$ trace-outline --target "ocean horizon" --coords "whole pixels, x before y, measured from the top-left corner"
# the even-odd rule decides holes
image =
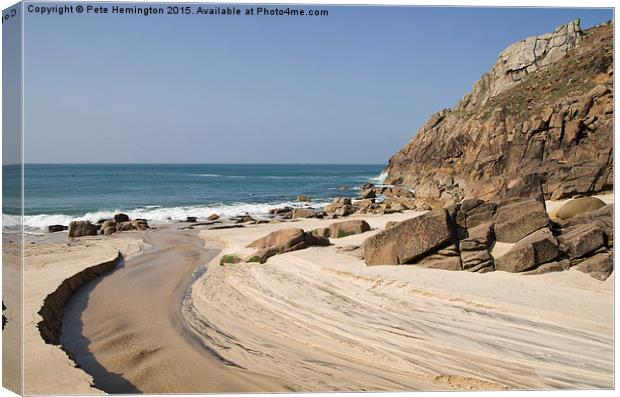
[[[131,218],[143,218],[153,222],[180,221],[189,216],[206,217],[214,213],[225,218],[245,214],[257,215],[266,214],[273,208],[305,205],[296,201],[298,195],[308,195],[316,207],[323,206],[335,197],[355,197],[360,186],[367,182],[382,184],[385,165],[369,164],[197,164],[151,163],[115,164],[93,163],[66,164],[28,163],[24,165],[25,198],[24,223],[25,230],[38,230],[54,224],[67,224],[73,220],[88,220],[95,222],[119,212],[127,213]],[[19,225],[18,212],[5,204],[3,211],[3,222],[5,229]],[[6,186],[18,186],[18,165],[3,165]],[[14,203],[20,193],[5,189],[4,203]]]

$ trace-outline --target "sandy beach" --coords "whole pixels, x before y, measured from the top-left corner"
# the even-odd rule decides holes
[[[183,230],[178,223],[142,232],[132,232],[113,237],[82,238],[68,243],[62,233],[27,246],[26,290],[26,392],[78,394],[148,392],[200,392],[400,390],[471,390],[613,388],[613,275],[601,282],[575,269],[540,275],[525,275],[497,271],[483,274],[423,268],[418,266],[368,266],[345,247],[357,245],[384,228],[386,223],[418,216],[424,212],[408,211],[384,215],[354,215],[347,219],[364,219],[372,226],[369,232],[332,240],[328,247],[312,247],[271,257],[266,263],[219,264],[222,255],[250,255],[249,243],[273,231],[293,227],[309,230],[335,222],[330,219],[307,219],[216,230]],[[83,282],[65,306],[59,345],[46,343],[38,325],[45,298],[75,274],[116,258],[120,252],[125,258],[114,271]],[[550,212],[560,203],[547,202]],[[598,196],[611,203],[613,195]]]
[[[79,288],[82,280],[87,280],[92,269],[99,265],[116,261],[120,253],[128,258],[139,253],[143,247],[140,239],[123,238],[103,239],[84,239],[72,242],[62,241],[56,235],[48,239],[27,242],[25,246],[24,291],[24,394],[100,394],[101,390],[91,387],[91,376],[76,367],[74,363],[58,345],[46,343],[43,337],[43,333],[39,327],[42,320],[41,310],[45,307],[56,314],[63,309],[60,301],[46,301],[46,298],[56,291],[63,291],[63,288]],[[74,278],[82,273],[84,278]],[[65,283],[73,278],[73,282]],[[70,294],[68,290],[64,292]]]
[[[43,7],[33,13],[20,3],[4,11],[8,80],[3,162],[3,386],[19,394],[36,395],[412,391],[597,390],[615,388],[614,292],[614,49],[614,8],[524,7],[351,7],[323,5],[213,7],[209,23],[195,16],[205,11],[198,3],[169,7],[165,30],[151,8],[134,7],[108,13],[106,6],[59,24],[50,15],[69,14],[67,7]]]
[[[159,393],[226,392],[286,390],[285,383],[271,380],[270,376],[252,372],[230,365],[187,327],[181,314],[181,305],[194,274],[201,271],[204,265],[217,255],[218,249],[204,248],[204,242],[192,232],[164,228],[145,233],[143,238],[150,247],[141,255],[126,261],[123,267],[82,289],[69,303],[63,327],[62,346],[72,353],[85,371],[93,376],[95,386],[109,393]]]
[[[312,391],[343,390],[424,390],[608,388],[613,386],[613,275],[603,283],[576,270],[542,275],[527,275],[498,272],[480,274],[420,268],[415,266],[365,266],[362,260],[338,251],[338,247],[361,243],[371,232],[333,240],[335,246],[314,247],[273,257],[265,264],[218,265],[213,261],[207,272],[193,287],[188,318],[191,324],[211,341],[210,345],[228,360],[244,367],[263,368],[266,373],[297,380],[296,389]],[[225,244],[224,253],[243,252],[245,245],[264,234],[289,225],[268,225],[255,228],[202,233],[203,238]],[[376,231],[390,220],[403,220],[414,213],[364,217]],[[326,225],[327,221],[305,220],[294,225],[307,229]]]

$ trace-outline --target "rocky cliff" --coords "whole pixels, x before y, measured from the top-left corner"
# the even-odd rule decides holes
[[[556,199],[611,189],[613,182],[613,24],[605,24],[583,31],[576,20],[557,28],[554,32],[523,40],[510,46],[500,54],[495,64],[460,101],[454,110],[445,109],[433,115],[417,132],[414,138],[389,160],[386,182],[414,189],[417,197],[439,205],[451,204],[467,197],[477,197],[490,200],[515,196],[541,197]]]

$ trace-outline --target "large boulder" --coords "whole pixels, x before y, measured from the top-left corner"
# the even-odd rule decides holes
[[[488,222],[489,223],[484,223],[467,229],[467,234],[468,238],[475,239],[481,239],[485,241],[487,245],[491,245],[494,241],[494,223]]]
[[[500,204],[495,217],[495,223],[494,230],[497,241],[509,243],[515,243],[535,231],[548,226],[549,220],[544,204],[534,199],[529,199],[518,198],[505,200]]]
[[[99,228],[97,225],[93,225],[90,221],[73,221],[69,223],[69,229],[68,236],[72,238],[77,237],[97,235]]]
[[[146,230],[150,228],[148,224],[147,220],[143,219],[135,219],[131,221],[130,222],[135,229],[138,230]]]
[[[462,227],[471,228],[481,224],[491,222],[495,214],[497,207],[496,203],[486,202],[471,207],[466,200],[461,206],[456,216],[457,223]]]
[[[290,229],[284,229],[275,231],[264,237],[253,242],[246,247],[251,248],[256,248],[259,250],[250,256],[250,261],[264,263],[269,257],[287,252],[293,251],[306,248],[310,246],[324,246],[329,245],[329,239],[304,232],[304,229],[294,228]]]
[[[549,229],[545,228],[537,231],[519,241],[505,254],[495,259],[495,269],[499,271],[518,272],[529,270],[543,263],[551,261],[557,257],[559,253],[557,241]]]
[[[295,208],[292,213],[292,219],[307,218],[315,218],[319,217],[319,213],[315,210],[308,208]]]
[[[464,270],[463,269],[457,246],[453,244],[439,250],[434,253],[424,257],[414,263],[414,265],[429,268],[456,271]]]
[[[48,228],[48,232],[51,233],[60,232],[66,230],[68,230],[68,227],[63,225],[49,225]]]
[[[437,209],[420,216],[403,221],[366,239],[364,243],[364,257],[367,265],[391,265],[412,263],[423,256],[445,245],[454,240],[454,229],[445,209]]]
[[[324,211],[327,213],[333,213],[339,209],[344,206],[348,206],[352,205],[351,199],[350,198],[342,197],[337,197],[329,204],[324,207]]]
[[[459,243],[460,256],[463,270],[474,272],[487,271],[492,271],[494,263],[491,255],[488,249],[488,238],[472,238],[462,239]]]
[[[556,224],[562,229],[569,229],[574,226],[589,224],[596,224],[602,229],[605,234],[608,246],[613,246],[613,205],[607,205],[597,210],[592,211],[585,214],[576,216],[563,220],[556,220]]]
[[[126,222],[130,220],[130,218],[127,214],[121,213],[119,213],[114,215],[114,220],[119,223]]]
[[[554,214],[556,218],[563,220],[579,216],[599,209],[607,205],[603,201],[595,197],[581,197],[579,198],[571,199],[559,207]]]
[[[590,257],[581,262],[577,265],[577,269],[585,273],[588,273],[592,277],[602,281],[606,280],[613,271],[613,254],[605,252],[597,254]]]
[[[562,250],[567,253],[570,258],[578,258],[586,255],[605,245],[605,234],[602,227],[596,223],[591,224],[585,224],[571,227],[565,230],[558,238]]]
[[[363,233],[370,230],[370,226],[366,221],[362,220],[349,220],[346,221],[334,223],[329,226],[330,234],[329,232],[329,237],[334,238],[338,238],[345,237],[351,235]]]
[[[318,218],[320,213],[316,211],[311,208],[295,208],[293,211],[292,219],[307,218]]]
[[[374,189],[365,189],[360,192],[359,199],[372,199],[376,197],[376,194]]]

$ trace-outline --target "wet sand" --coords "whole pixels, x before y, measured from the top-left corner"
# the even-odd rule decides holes
[[[217,249],[205,249],[203,241],[192,231],[181,231],[164,228],[145,233],[142,238],[153,247],[140,255],[125,262],[121,268],[85,286],[73,296],[66,308],[62,334],[62,346],[94,380],[94,386],[109,393],[181,393],[204,392],[285,391],[290,389],[285,382],[263,375],[258,375],[230,364],[205,344],[183,321],[181,310],[185,292],[197,272],[218,253]]]

